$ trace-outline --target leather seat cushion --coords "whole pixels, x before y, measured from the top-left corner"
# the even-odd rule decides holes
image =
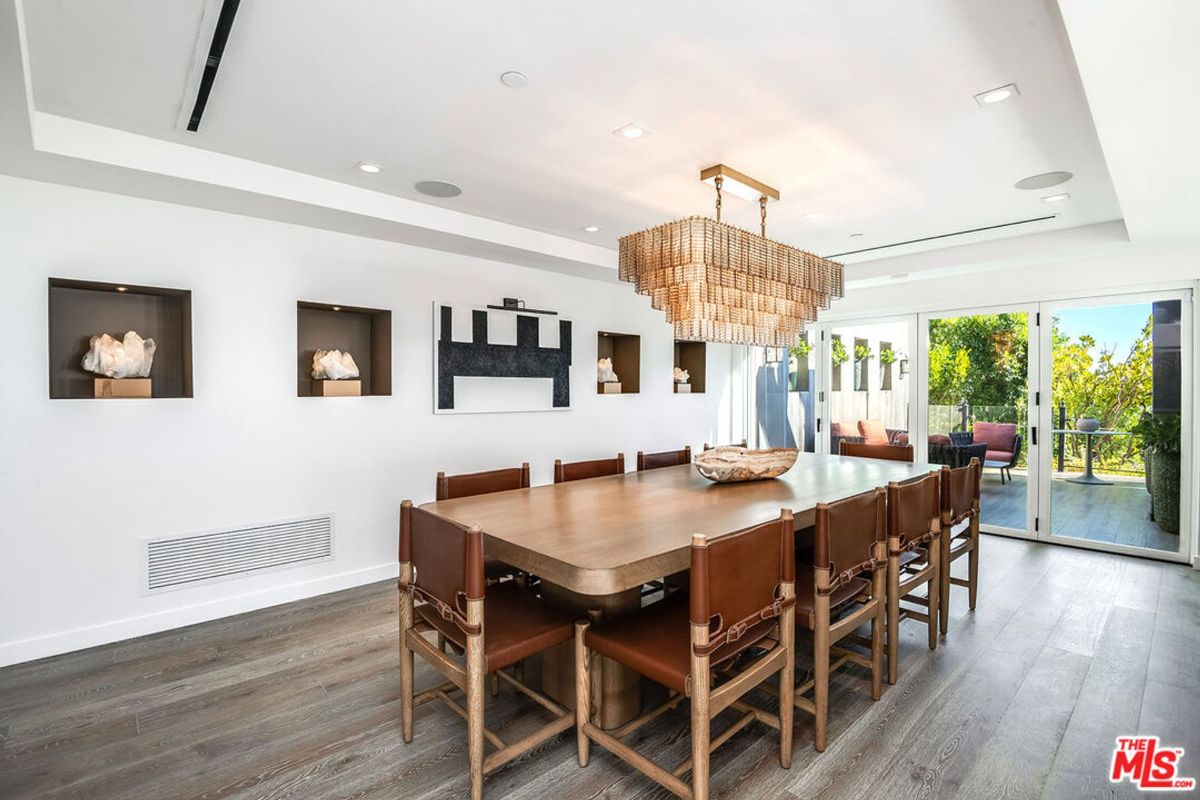
[[[796,571],[796,623],[811,630],[815,628],[815,571],[810,564],[798,563]],[[870,587],[870,581],[860,577],[855,577],[834,591],[830,597],[830,609],[831,615]]]
[[[512,665],[523,659],[572,638],[574,618],[547,605],[514,582],[506,582],[488,587],[485,593],[484,608],[484,646],[486,670],[490,672]],[[427,603],[416,607],[421,616],[448,639],[465,650],[466,636],[455,623],[442,617]]]
[[[689,677],[690,673],[691,632],[688,597],[682,593],[677,593],[630,616],[589,627],[585,639],[587,646],[600,654],[622,663],[642,675],[677,692],[690,695]],[[772,619],[753,626],[736,642],[725,644],[710,655],[710,664],[715,665],[729,660],[771,633],[775,623]]]

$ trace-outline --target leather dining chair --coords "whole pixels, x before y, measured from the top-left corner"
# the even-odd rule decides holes
[[[436,497],[438,501],[530,487],[530,465],[526,462],[519,467],[453,475],[438,471],[436,478]]]
[[[910,618],[923,621],[927,624],[929,650],[936,650],[938,634],[938,612],[940,589],[941,504],[939,475],[935,472],[920,478],[902,483],[890,482],[887,488],[887,629],[886,642],[889,684],[895,684],[898,676],[898,628],[900,620]],[[921,586],[926,586],[926,595],[913,594]],[[913,609],[913,605],[923,606],[924,610]]]
[[[637,452],[637,472],[658,468],[690,464],[692,458],[690,444],[681,450],[652,453]]]
[[[605,476],[624,474],[624,454],[620,453],[614,458],[582,461],[565,463],[560,459],[556,459],[554,465],[554,484]]]
[[[839,445],[839,455],[844,456],[862,457],[905,462],[914,462],[913,445],[870,444],[840,440]]]
[[[941,543],[939,608],[941,633],[946,634],[948,630],[950,591],[951,586],[967,587],[969,608],[973,611],[976,607],[979,577],[980,476],[981,465],[978,459],[972,459],[967,466],[954,469],[944,465],[941,471]],[[968,576],[965,580],[951,577],[951,563],[964,555],[968,556]],[[956,535],[952,529],[967,523]]]
[[[830,673],[848,662],[871,670],[871,699],[878,700],[882,694],[885,610],[886,544],[886,491],[881,488],[829,504],[817,504],[815,511],[814,545],[811,562],[798,562],[796,572],[796,627],[811,632],[813,638],[814,678],[795,689],[795,705],[814,716],[814,746],[817,751],[825,750]],[[837,645],[844,639],[869,649],[869,657]],[[860,637],[855,631],[869,621],[871,638]],[[805,696],[810,690],[814,692],[811,700]]]
[[[482,799],[484,776],[573,726],[574,713],[502,670],[530,656],[572,639],[573,618],[547,606],[511,581],[487,587],[483,573],[483,537],[479,527],[466,527],[415,507],[407,499],[401,506],[399,557],[399,640],[402,738],[407,744],[413,740],[413,709],[431,700],[440,699],[467,721],[467,750],[472,800]],[[493,672],[553,714],[555,720],[509,744],[485,725],[485,678]],[[419,653],[447,680],[414,695],[414,655]],[[464,663],[440,651],[421,634],[434,631],[454,642],[465,655]],[[466,695],[466,708],[450,695],[460,689]],[[485,758],[484,738],[496,749]]]
[[[779,765],[791,767],[794,663],[794,567],[792,513],[785,509],[777,520],[714,538],[694,535],[691,547],[690,593],[677,594],[618,621],[591,626],[587,621],[576,622],[576,719],[579,765],[588,765],[590,744],[594,741],[679,797],[707,799],[710,752],[756,719],[779,731]],[[671,694],[664,704],[612,731],[603,731],[596,722],[600,710],[593,705],[603,683],[601,655],[610,658],[667,687]],[[620,740],[686,699],[691,698],[691,756],[672,770],[653,762]],[[773,714],[746,704],[741,698],[772,676],[778,674],[779,714]],[[718,715],[731,708],[741,716],[715,738],[711,738],[710,721]],[[755,646],[747,664],[736,658]],[[690,771],[690,783],[682,778]]]

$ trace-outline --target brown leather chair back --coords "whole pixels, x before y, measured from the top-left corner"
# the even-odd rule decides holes
[[[944,521],[948,521],[952,525],[956,525],[978,511],[980,495],[980,461],[974,457],[967,466],[954,469],[944,465],[941,471],[941,505]]]
[[[624,457],[623,453],[614,458],[565,463],[558,459],[555,460],[554,469],[554,483],[558,483],[604,476],[624,474],[625,470],[624,465]]]
[[[452,619],[469,634],[479,632],[470,630],[466,620],[464,599],[483,599],[485,586],[482,531],[476,527],[468,528],[413,506],[410,501],[405,500],[401,507],[399,559],[401,563],[411,563],[415,572],[408,588],[419,598],[433,604],[443,615]]]
[[[856,442],[850,442],[843,439],[839,444],[839,455],[872,458],[913,463],[914,458],[912,445],[874,445]]]
[[[785,508],[779,519],[713,539],[694,538],[691,551],[690,595],[690,620],[693,625],[709,625],[711,652],[724,643],[741,640],[747,634],[758,639],[770,632],[772,620],[782,612],[781,584],[795,581],[793,514]]]
[[[849,580],[860,573],[872,571],[875,544],[886,540],[886,491],[880,488],[829,504],[817,504],[815,512],[815,524],[812,566],[817,569],[831,568],[831,585],[836,586]]]
[[[901,547],[929,541],[941,531],[941,506],[939,473],[933,472],[921,478],[900,483],[892,482],[887,488],[888,537],[899,535]]]
[[[691,452],[690,445],[681,450],[646,454],[641,451],[637,452],[637,470],[641,471],[658,468],[691,464]]]
[[[522,488],[530,488],[530,470],[528,462],[518,467],[447,476],[444,472],[438,472],[436,480],[436,497],[438,501]]]

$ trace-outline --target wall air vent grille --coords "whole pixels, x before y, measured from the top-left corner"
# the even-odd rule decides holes
[[[151,539],[145,542],[145,592],[156,592],[192,586],[280,568],[331,559],[333,555],[333,515],[324,515],[232,529]]]

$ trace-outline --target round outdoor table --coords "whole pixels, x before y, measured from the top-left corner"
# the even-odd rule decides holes
[[[1093,471],[1093,444],[1095,436],[1112,436],[1131,435],[1131,432],[1125,431],[1100,430],[1094,431],[1085,431],[1073,429],[1054,429],[1053,434],[1073,434],[1086,436],[1086,447],[1085,470],[1083,474],[1077,477],[1065,479],[1069,482],[1091,485],[1112,485],[1112,483],[1096,477]]]

